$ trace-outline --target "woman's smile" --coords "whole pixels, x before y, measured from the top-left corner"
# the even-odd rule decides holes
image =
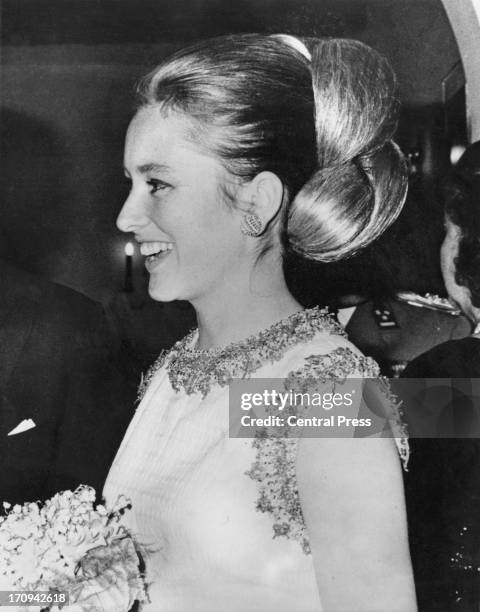
[[[171,253],[174,248],[174,244],[170,242],[161,241],[163,242],[146,242],[140,243],[140,252],[145,258],[145,266],[148,271],[151,272],[157,268]]]

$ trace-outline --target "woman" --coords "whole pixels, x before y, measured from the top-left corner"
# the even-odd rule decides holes
[[[479,567],[480,563],[480,448],[478,439],[463,439],[478,436],[479,428],[475,402],[471,398],[475,391],[470,379],[480,379],[480,141],[469,147],[443,183],[446,234],[441,249],[441,269],[449,299],[459,307],[472,323],[472,334],[467,337],[442,343],[413,360],[403,373],[404,377],[419,378],[455,379],[456,395],[443,408],[436,402],[428,402],[429,412],[434,405],[438,410],[425,425],[418,419],[419,411],[412,403],[406,413],[412,432],[420,423],[428,432],[439,431],[440,435],[451,439],[413,439],[412,463],[406,478],[407,503],[409,516],[412,555],[420,610],[478,610],[480,599]]]
[[[289,249],[317,261],[332,261],[351,255],[377,237],[399,213],[406,191],[406,169],[401,155],[391,139],[395,126],[394,75],[385,60],[360,42],[338,40],[316,41],[311,55],[298,39],[283,36],[239,35],[203,41],[172,56],[147,77],[140,88],[140,105],[127,131],[124,169],[133,186],[117,221],[120,230],[134,233],[150,273],[149,294],[156,300],[188,299],[197,311],[198,328],[158,360],[143,385],[143,398],[110,471],[104,493],[109,500],[124,492],[133,502],[132,528],[153,551],[146,560],[152,611],[221,611],[415,610],[415,603],[407,541],[400,465],[393,440],[299,439],[245,439],[228,437],[228,382],[233,378],[337,377],[377,375],[377,366],[354,349],[332,318],[317,309],[304,310],[286,286],[281,259]]]
[[[410,376],[425,377],[436,377],[475,378],[480,376],[480,357],[478,340],[480,336],[480,215],[479,211],[480,195],[480,141],[470,145],[443,184],[443,193],[445,216],[445,236],[441,249],[440,260],[443,279],[450,300],[459,307],[472,324],[473,331],[471,336],[439,345],[412,362],[409,367]]]

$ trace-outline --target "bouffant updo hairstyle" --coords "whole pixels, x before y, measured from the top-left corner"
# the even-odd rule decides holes
[[[143,80],[138,89],[139,106],[159,105],[164,113],[182,113],[191,123],[190,136],[196,144],[217,157],[228,171],[240,179],[250,180],[263,171],[272,171],[282,180],[285,195],[277,221],[284,247],[309,259],[322,262],[335,261],[352,255],[376,238],[399,214],[406,194],[407,174],[403,156],[392,140],[396,125],[395,77],[386,59],[369,47],[357,41],[342,39],[313,40],[310,53],[302,45],[290,44],[286,36],[245,34],[227,36],[201,41],[174,54]],[[265,241],[269,241],[270,226],[265,233]]]
[[[448,219],[460,229],[460,238],[458,248],[458,254],[455,260],[455,279],[457,284],[467,287],[470,291],[472,303],[475,307],[480,307],[480,140],[468,147],[457,164],[446,177],[442,185],[442,191],[445,214]]]

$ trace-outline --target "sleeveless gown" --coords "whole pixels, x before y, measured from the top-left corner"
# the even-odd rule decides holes
[[[363,356],[348,341],[339,325],[326,313],[318,309],[310,309],[292,316],[254,337],[221,351],[198,351],[192,348],[197,339],[196,332],[178,343],[154,365],[142,386],[143,397],[111,468],[104,491],[107,502],[112,503],[120,493],[130,498],[129,527],[148,551],[145,558],[150,603],[141,608],[153,612],[318,612],[322,609],[295,480],[295,440],[257,440],[229,437],[228,382],[231,378],[283,378],[294,372],[303,374],[315,355],[315,370],[325,378],[336,376],[376,376],[379,371],[374,361]]]

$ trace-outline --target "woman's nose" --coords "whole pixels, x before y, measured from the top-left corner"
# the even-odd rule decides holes
[[[142,205],[134,195],[132,191],[126,200],[117,218],[116,224],[119,230],[123,232],[134,232],[148,222]]]

